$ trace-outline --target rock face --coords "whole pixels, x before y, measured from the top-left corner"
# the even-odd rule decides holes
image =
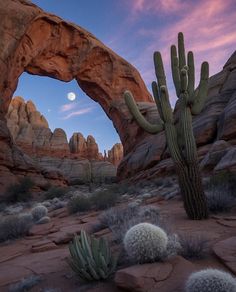
[[[41,156],[46,155],[59,157],[68,156],[70,152],[65,132],[61,129],[55,129],[53,133],[49,128],[48,123],[44,117],[40,112],[38,112],[33,102],[28,100],[26,103],[22,97],[14,97],[9,106],[8,112],[6,116],[7,121],[7,125],[12,135],[14,142],[26,153],[30,155],[39,155]]]
[[[113,164],[117,166],[118,166],[121,161],[123,157],[123,147],[121,143],[117,143],[111,148],[112,149],[108,151],[108,155],[107,160]]]
[[[104,161],[104,157],[100,155],[97,144],[93,136],[89,135],[86,140],[81,133],[74,133],[70,140],[69,145],[64,130],[57,128],[52,132],[49,127],[46,119],[37,111],[36,107],[32,101],[25,102],[22,97],[14,97],[11,102],[6,117],[8,127],[12,135],[13,140],[22,151],[33,159],[35,166],[43,169],[47,172],[47,176],[53,173],[59,172],[69,184],[88,182],[101,182],[114,179],[116,175],[117,164],[111,162],[113,161],[117,163],[123,158],[120,156],[115,159]]]
[[[113,123],[127,152],[132,148],[132,143],[142,138],[138,132],[138,126],[134,124],[130,128],[128,119],[130,115],[123,101],[123,91],[128,88],[133,91],[138,101],[153,101],[137,70],[131,65],[108,48],[91,34],[77,25],[67,22],[56,16],[45,12],[29,1],[23,0],[8,0],[0,2],[0,37],[1,41],[0,50],[0,68],[1,72],[0,81],[0,120],[1,126],[0,139],[1,191],[6,183],[2,178],[6,175],[11,175],[12,171],[8,162],[14,160],[13,142],[7,129],[5,117],[13,94],[17,86],[19,76],[25,71],[31,74],[40,75],[51,77],[64,81],[77,80],[78,84],[85,93],[99,103]],[[23,175],[21,168],[14,164],[14,172]],[[39,129],[38,138],[42,139],[48,133],[43,133]],[[5,156],[8,152],[10,157]],[[25,131],[30,131],[27,127]]]
[[[221,72],[215,75],[210,78],[208,95],[204,109],[198,116],[193,117],[193,124],[194,134],[196,139],[201,166],[203,171],[220,171],[225,169],[232,170],[236,170],[236,86],[236,51],[227,62]],[[118,177],[125,178],[129,176],[134,176],[138,178],[169,174],[173,169],[173,164],[168,162],[169,156],[166,146],[165,136],[162,132],[155,135],[149,135],[144,137],[137,143],[133,144],[133,148],[132,152],[126,153],[118,168]],[[157,114],[156,105],[153,104],[147,103],[139,103],[139,107],[150,122],[159,118]],[[130,125],[136,122],[130,118]]]
[[[6,0],[0,2],[0,37],[1,41],[0,52],[0,67],[1,71],[0,82],[0,164],[1,190],[6,182],[1,178],[12,175],[12,166],[18,175],[23,175],[19,160],[19,152],[14,145],[7,127],[5,118],[13,93],[16,89],[19,76],[25,71],[31,74],[47,76],[64,81],[76,80],[83,91],[89,96],[100,104],[112,122],[118,133],[124,148],[124,157],[118,168],[118,175],[120,179],[138,175],[140,177],[165,174],[174,168],[169,158],[164,133],[152,136],[144,132],[133,119],[124,102],[123,95],[124,90],[129,89],[133,94],[141,111],[151,122],[159,119],[155,105],[138,72],[135,68],[108,48],[87,31],[54,15],[46,13],[30,2],[25,0]],[[224,168],[234,169],[236,165],[235,153],[236,87],[236,51],[227,62],[221,72],[211,77],[207,101],[202,113],[193,119],[194,131],[201,160],[206,155],[212,144],[219,140],[226,141],[231,145],[222,158],[218,157],[219,163],[210,167],[215,171]],[[37,134],[38,144],[43,141],[44,137],[51,134],[47,130],[39,128]],[[38,115],[30,103],[27,110],[34,112],[31,118],[34,122],[40,118],[40,123],[44,123],[43,118]],[[57,149],[58,141],[64,135],[60,132],[56,132],[52,143]],[[22,131],[32,135],[31,128],[25,125]],[[95,143],[89,139],[89,144],[95,153]],[[225,156],[233,159],[228,166]],[[30,143],[30,138],[24,147],[27,148]],[[14,111],[12,115],[14,120]]]

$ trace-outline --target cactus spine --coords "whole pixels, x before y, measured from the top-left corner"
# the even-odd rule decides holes
[[[160,52],[154,52],[154,63],[157,82],[152,82],[152,90],[159,114],[162,121],[160,124],[151,124],[141,114],[135,102],[131,92],[127,91],[124,94],[125,101],[131,113],[141,127],[151,134],[155,134],[164,129],[169,150],[175,165],[179,180],[179,184],[184,203],[184,207],[189,218],[194,220],[205,219],[208,217],[208,211],[205,194],[204,194],[200,172],[198,164],[197,149],[192,127],[192,115],[199,114],[203,108],[207,93],[209,73],[209,66],[207,62],[202,62],[200,81],[198,88],[194,89],[195,80],[193,52],[188,52],[187,57],[187,64],[186,62],[183,33],[178,33],[178,57],[177,54],[177,49],[175,45],[171,45],[171,64],[173,80],[175,87],[179,105],[178,114],[178,122],[175,123],[172,109],[170,104],[162,58]]]

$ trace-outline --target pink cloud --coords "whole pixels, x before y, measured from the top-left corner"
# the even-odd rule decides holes
[[[61,119],[65,120],[69,119],[75,116],[79,116],[90,112],[94,109],[91,107],[87,107],[89,108],[86,108],[73,112],[70,113]]]
[[[190,5],[193,6],[188,8],[188,14],[181,10],[178,11],[174,9],[171,13],[176,13],[178,20],[168,24],[164,24],[160,29],[154,28],[152,29],[142,28],[138,31],[140,36],[144,36],[149,39],[148,45],[134,61],[135,65],[144,77],[146,82],[150,82],[154,77],[154,73],[152,57],[154,51],[157,50],[161,52],[167,73],[167,78],[170,78],[170,45],[177,42],[177,35],[179,31],[183,31],[185,36],[186,51],[191,49],[195,55],[196,67],[198,75],[201,63],[205,60],[209,61],[210,65],[210,75],[214,74],[221,70],[228,57],[233,53],[236,48],[236,35],[235,26],[236,12],[234,0],[211,0],[209,1],[201,0]],[[145,10],[144,6],[152,2],[148,1],[140,1],[136,8],[142,13],[141,6]],[[179,1],[172,0],[174,5]],[[161,1],[152,1],[156,3]]]
[[[72,102],[65,104],[60,107],[59,112],[64,112],[69,111],[73,109],[77,106],[77,103],[70,103]]]
[[[132,0],[131,3],[132,7],[132,11],[135,13],[144,12],[149,12],[153,13],[157,12],[172,13],[181,10],[185,9],[188,6],[187,1],[179,0]]]

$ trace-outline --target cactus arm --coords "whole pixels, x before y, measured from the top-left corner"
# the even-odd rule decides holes
[[[208,86],[209,72],[209,66],[208,62],[203,62],[201,68],[201,74],[200,81],[197,94],[193,101],[193,103],[191,109],[192,114],[195,115],[200,113],[205,103],[205,102],[207,95]]]
[[[160,98],[159,91],[157,83],[154,80],[152,83],[152,90],[155,102],[156,102],[156,105],[161,119],[163,122],[162,109],[161,111]]]
[[[154,52],[154,61],[155,71],[158,83],[158,86],[159,88],[164,85],[165,86],[167,86],[166,82],[166,78],[163,63],[161,53],[157,51],[158,52]]]
[[[184,37],[182,32],[181,32],[179,33],[178,34],[178,47],[179,63],[179,70],[181,71],[186,64],[185,52],[184,41]]]
[[[137,106],[131,93],[132,92],[126,91],[125,90],[124,96],[125,102],[129,109],[132,115],[135,119],[139,125],[141,127],[149,133],[152,134],[156,134],[161,131],[163,130],[163,125],[162,123],[156,124],[152,124],[147,121],[141,113]]]
[[[171,47],[171,68],[173,81],[175,86],[176,92],[177,97],[179,97],[180,93],[180,81],[179,60],[178,60],[176,47],[177,46],[173,45]]]
[[[192,51],[190,51],[187,56],[188,72],[188,91],[190,99],[192,97],[194,93],[195,81],[195,71],[194,60],[194,56]]]
[[[173,114],[169,99],[168,91],[166,87],[167,86],[162,85],[160,89],[160,103],[162,115],[163,117],[166,136],[167,142],[171,155],[173,159],[176,163],[181,163],[182,158],[181,155],[179,147],[177,141],[177,136],[176,129],[173,122]]]

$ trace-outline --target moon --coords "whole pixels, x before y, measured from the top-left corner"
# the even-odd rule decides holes
[[[67,95],[68,100],[73,101],[76,99],[76,94],[73,92],[69,92]]]

